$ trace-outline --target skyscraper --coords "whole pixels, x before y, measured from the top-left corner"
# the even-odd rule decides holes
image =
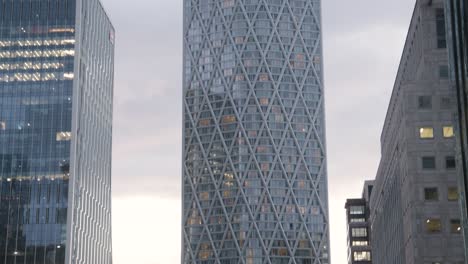
[[[183,93],[184,123],[183,150],[183,244],[182,263],[309,264],[329,264],[329,230],[322,63],[321,4],[318,0],[184,0],[184,70]]]
[[[0,0],[0,264],[19,263],[54,264],[75,263],[112,263],[110,204],[113,76],[114,30],[98,0]]]
[[[449,80],[448,58],[444,4],[445,0],[417,0],[393,89],[381,137],[381,159],[370,201],[371,242],[373,263],[384,264],[445,263],[463,263],[465,259],[460,215],[458,179],[456,152],[457,143],[455,136],[456,91]]]
[[[457,121],[458,156],[460,176],[459,181],[462,223],[465,239],[465,253],[468,261],[468,208],[467,204],[468,184],[468,78],[468,41],[467,37],[468,23],[468,2],[465,0],[449,0],[445,1],[448,20],[448,39],[450,59],[451,76],[457,92],[457,111],[458,123]]]

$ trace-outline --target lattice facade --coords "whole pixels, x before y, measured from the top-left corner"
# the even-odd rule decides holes
[[[183,87],[184,127],[183,172],[183,263],[308,264],[329,264],[329,228],[325,138],[320,0],[184,0],[184,80]]]

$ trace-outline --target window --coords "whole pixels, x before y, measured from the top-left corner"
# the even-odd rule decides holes
[[[351,218],[350,221],[352,223],[361,223],[367,221],[363,218]]]
[[[351,206],[350,209],[350,214],[353,215],[360,215],[365,214],[365,207],[363,206]]]
[[[227,116],[223,116],[222,119],[222,123],[226,124],[227,123],[232,123],[236,122],[236,117],[233,115],[225,115]]]
[[[440,102],[441,109],[449,109],[452,105],[452,101],[450,97],[441,97]]]
[[[0,130],[6,130],[6,123],[4,122],[0,122]]]
[[[452,219],[450,222],[450,227],[451,233],[457,234],[461,233],[461,224],[460,220],[456,219]]]
[[[199,125],[202,126],[209,126],[211,123],[210,119],[202,119],[199,121]]]
[[[440,65],[439,68],[439,78],[442,79],[448,79],[449,77],[449,69],[447,65]]]
[[[58,132],[56,135],[56,141],[70,141],[71,139],[71,132]]]
[[[426,222],[426,231],[429,233],[437,233],[441,232],[442,227],[440,219],[427,219]]]
[[[435,161],[435,157],[423,157],[422,160],[422,168],[425,169],[435,169],[436,167]]]
[[[456,167],[456,161],[454,156],[447,156],[446,159],[446,169],[455,169]]]
[[[445,18],[444,9],[439,8],[439,9],[436,10],[436,23],[437,43],[437,48],[440,49],[445,49],[446,47],[446,35],[445,22]]]
[[[420,137],[422,139],[430,139],[434,138],[434,129],[430,127],[424,127],[419,129]]]
[[[425,188],[424,191],[424,196],[426,201],[435,201],[439,200],[438,188]]]
[[[367,229],[365,228],[352,228],[351,233],[353,238],[354,237],[367,237]]]
[[[453,126],[444,126],[443,129],[443,134],[444,138],[450,138],[454,137],[454,130]]]
[[[432,107],[432,96],[419,96],[418,99],[418,108],[421,109],[431,109]]]
[[[448,200],[451,201],[458,201],[459,197],[458,188],[456,187],[449,187],[448,190]]]
[[[368,241],[352,241],[352,246],[367,246],[369,244]]]
[[[355,251],[353,255],[354,262],[355,261],[370,261],[371,259],[371,255],[370,251]]]

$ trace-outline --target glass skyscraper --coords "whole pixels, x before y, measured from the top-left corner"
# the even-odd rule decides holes
[[[458,160],[460,164],[459,168],[460,176],[459,186],[460,192],[460,199],[462,222],[462,226],[465,242],[465,253],[466,257],[465,263],[468,263],[468,207],[467,203],[468,185],[468,1],[464,0],[446,0],[445,4],[448,21],[448,40],[450,55],[450,65],[453,83],[457,92],[458,127],[457,131],[458,147]]]
[[[114,29],[98,0],[0,0],[0,264],[26,263],[31,264],[111,263],[111,159],[113,78]]]
[[[183,144],[183,242],[182,263],[221,264],[329,264],[329,229],[324,111],[321,17],[321,0],[184,0],[184,69],[183,92],[184,125]]]

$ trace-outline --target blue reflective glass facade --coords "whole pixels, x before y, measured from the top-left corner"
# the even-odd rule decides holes
[[[80,0],[0,0],[0,248],[0,264],[19,263],[78,263],[81,254],[89,257],[87,263],[111,263],[110,230],[110,167],[112,119],[113,51],[113,29],[98,1],[87,1],[86,7]],[[82,161],[86,160],[84,148],[95,150],[97,146],[101,148],[93,153],[100,156],[100,162],[89,164]],[[96,18],[101,24],[86,23],[90,12],[103,16]],[[85,239],[73,236],[74,229],[80,229],[89,236]],[[83,205],[88,195],[96,202]],[[99,113],[99,117],[88,115],[88,111]],[[81,221],[84,216],[90,223],[85,226]],[[92,96],[94,100],[82,95],[86,92]],[[91,33],[83,33],[86,26]],[[95,52],[92,58],[85,54]],[[95,10],[86,10],[92,6]]]
[[[184,102],[183,197],[183,244],[182,263],[223,264],[329,264],[329,232],[323,82],[321,19],[321,0],[184,0],[184,77],[183,90]]]

